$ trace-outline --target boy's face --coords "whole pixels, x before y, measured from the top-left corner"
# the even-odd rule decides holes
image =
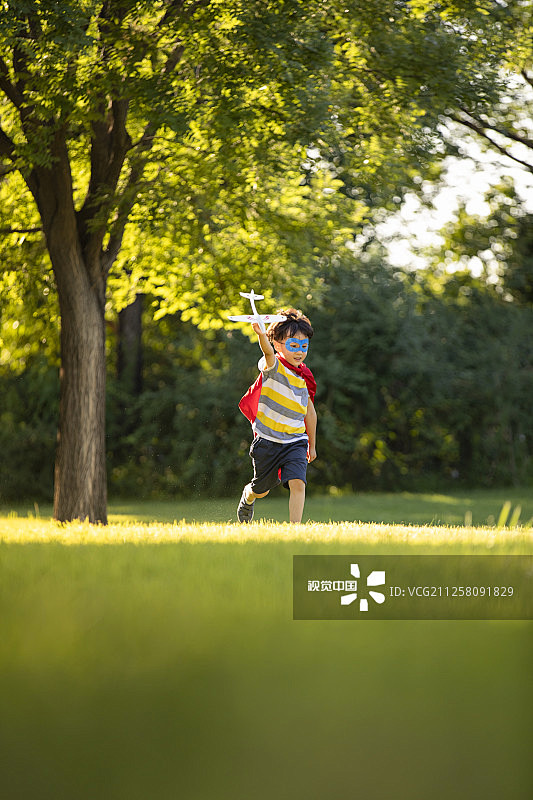
[[[273,344],[277,352],[292,366],[297,366],[303,362],[307,355],[309,343],[309,339],[305,335],[300,332],[296,332],[294,336],[289,336],[281,341],[274,341]]]

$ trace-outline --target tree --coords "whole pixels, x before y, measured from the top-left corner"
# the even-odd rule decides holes
[[[61,316],[61,376],[59,432],[55,477],[55,516],[62,521],[77,517],[106,522],[105,427],[105,309],[107,286],[118,266],[128,220],[149,221],[156,232],[167,209],[172,208],[174,230],[183,229],[179,247],[172,241],[173,256],[190,285],[181,291],[174,271],[150,270],[149,281],[165,299],[168,310],[185,307],[195,323],[206,319],[201,307],[213,309],[228,287],[260,275],[266,253],[286,272],[271,235],[266,249],[253,243],[250,234],[264,231],[263,217],[280,220],[282,207],[267,212],[265,192],[254,209],[254,193],[263,186],[276,187],[275,170],[298,171],[305,146],[312,145],[330,165],[338,158],[353,187],[359,179],[365,192],[351,191],[363,203],[369,186],[382,198],[390,196],[435,147],[439,111],[468,97],[488,98],[502,59],[502,23],[492,36],[484,14],[496,12],[501,3],[370,0],[359,3],[311,0],[303,5],[295,0],[161,0],[157,5],[140,0],[90,0],[64,3],[4,0],[0,17],[1,173],[18,169],[37,208],[58,293]],[[220,257],[222,243],[233,226],[241,270]],[[285,250],[288,254],[303,224],[299,216],[286,227]],[[127,271],[126,285],[135,281],[135,270]],[[258,259],[250,264],[247,255],[256,250]],[[311,252],[318,247],[312,236],[308,243]],[[307,202],[301,189],[299,208]]]
[[[492,98],[491,104],[463,101],[455,108],[448,109],[447,118],[472,133],[484,146],[509,159],[529,172],[533,172],[533,137],[531,133],[531,122],[533,110],[533,5],[530,0],[519,0],[515,2],[502,2],[494,9],[492,18],[497,26],[504,26],[507,33],[505,40],[505,51],[502,67],[508,75],[506,89]]]
[[[436,487],[460,481],[462,485],[524,485],[531,478],[532,432],[530,401],[533,384],[532,310],[504,300],[494,287],[464,271],[450,275],[421,270],[414,272],[390,269],[379,249],[342,262],[329,277],[326,293],[319,305],[306,307],[318,335],[313,340],[310,365],[320,380],[316,403],[320,421],[320,459],[312,467],[314,484],[359,490],[365,487],[391,490]]]
[[[326,53],[319,34],[310,28],[313,3],[307,15],[296,15],[296,4],[232,3],[174,0],[154,5],[141,2],[107,0],[82,4],[4,2],[0,24],[3,57],[0,61],[0,88],[4,96],[0,144],[4,172],[17,168],[37,206],[57,287],[61,312],[61,400],[55,483],[55,516],[62,521],[77,517],[106,522],[105,427],[105,308],[107,280],[121,246],[127,220],[143,182],[153,180],[150,165],[161,158],[157,132],[175,142],[180,137],[193,149],[216,141],[221,160],[235,169],[265,156],[265,142],[294,140],[314,120],[320,94],[310,87]],[[79,169],[77,186],[73,181],[73,166],[88,152],[84,175]],[[205,130],[210,129],[211,142],[205,142]],[[225,177],[240,182],[228,169]],[[293,88],[305,84],[306,92]],[[262,89],[267,99],[261,104]]]
[[[526,210],[523,201],[517,196],[512,180],[503,180],[500,184],[491,188],[484,196],[489,212],[484,216],[468,213],[464,202],[460,203],[454,218],[441,229],[442,244],[425,251],[433,271],[468,269],[474,262],[479,270],[480,264],[484,281],[496,284],[495,290],[508,301],[533,307],[533,215]]]

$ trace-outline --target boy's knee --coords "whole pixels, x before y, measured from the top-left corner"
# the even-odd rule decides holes
[[[290,492],[301,492],[299,493],[305,492],[306,485],[304,481],[300,479],[292,479],[288,481],[289,485]]]
[[[262,493],[258,493],[253,490],[252,487],[251,483],[245,487],[246,494],[252,499],[260,499],[268,495],[270,490],[265,491],[267,492]]]

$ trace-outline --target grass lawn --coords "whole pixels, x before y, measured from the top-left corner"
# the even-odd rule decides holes
[[[161,521],[172,507],[144,509],[152,524],[142,523],[142,506],[112,506],[112,524],[106,527],[77,523],[62,526],[42,517],[0,517],[0,788],[6,800],[231,800],[301,800],[352,797],[447,800],[530,799],[533,777],[530,753],[531,712],[533,708],[532,622],[412,621],[296,622],[292,620],[292,555],[301,553],[416,554],[436,553],[521,554],[533,553],[533,529],[318,523],[297,526],[259,522],[246,526],[224,523],[169,524]],[[341,518],[356,519],[360,498],[333,498]],[[487,513],[488,497],[476,507],[474,494],[466,498],[473,513]],[[328,516],[329,500],[316,498],[316,512]],[[220,512],[216,501],[203,512],[209,518]],[[494,502],[497,515],[504,499],[519,500],[505,493]]]
[[[474,490],[463,492],[436,494],[404,493],[373,493],[338,495],[310,495],[306,501],[303,521],[336,522],[348,521],[426,525],[493,525],[497,523],[504,505],[510,504],[507,523],[514,512],[520,513],[519,524],[533,524],[533,490],[509,488],[496,490]],[[115,522],[212,522],[217,523],[235,521],[238,496],[225,499],[144,502],[112,500],[109,504],[109,522]],[[281,522],[288,520],[288,493],[280,487],[256,505],[256,517]],[[0,507],[0,516],[12,513],[22,516],[37,516],[48,519],[52,513],[51,505],[37,506],[28,504]]]

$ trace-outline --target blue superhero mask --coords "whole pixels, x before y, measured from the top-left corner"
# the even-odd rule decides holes
[[[298,352],[307,353],[309,342],[308,338],[303,339],[295,338],[288,338],[285,343],[285,347],[286,347],[288,351],[293,353]]]

